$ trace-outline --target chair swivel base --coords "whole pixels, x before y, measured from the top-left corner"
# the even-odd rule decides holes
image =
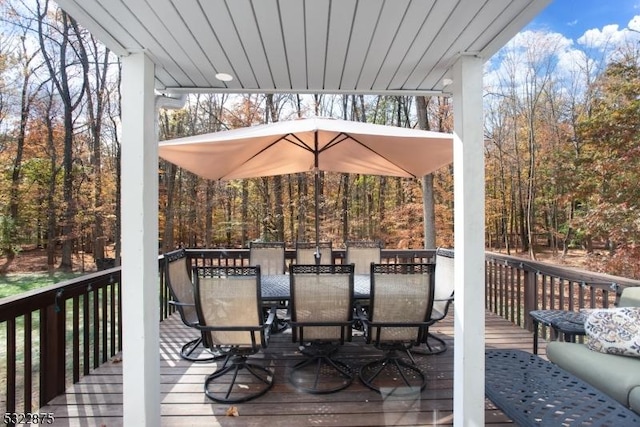
[[[398,396],[409,395],[423,390],[426,386],[426,378],[424,374],[415,364],[406,362],[401,358],[395,350],[390,350],[383,359],[371,362],[361,367],[359,375],[361,382],[369,388],[375,391],[381,392],[381,389],[393,389],[393,395]]]
[[[435,355],[443,353],[447,350],[447,346],[444,340],[428,332],[427,335],[423,343],[425,347],[420,346],[419,348],[414,347],[412,351],[413,353],[423,355]],[[432,342],[435,341],[435,343]]]
[[[265,394],[274,385],[273,372],[264,366],[248,362],[245,355],[234,355],[227,357],[222,367],[207,377],[204,384],[205,395],[209,398],[217,402],[224,403],[239,403],[249,401]],[[242,379],[238,378],[242,375]]]
[[[334,359],[330,356],[336,351],[335,347],[320,346],[320,348],[312,345],[302,351],[308,358],[296,364],[292,369],[289,375],[289,381],[293,386],[302,391],[313,394],[324,394],[333,393],[347,388],[354,381],[354,375],[351,368],[346,364],[340,361]]]
[[[226,356],[227,352],[224,350],[213,350],[206,348],[203,344],[202,336],[201,337],[188,342],[181,348],[180,355],[185,360],[193,362],[205,363],[212,362]]]

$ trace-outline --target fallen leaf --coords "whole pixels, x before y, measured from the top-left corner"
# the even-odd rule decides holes
[[[238,408],[234,406],[230,406],[227,410],[226,412],[226,416],[232,416],[236,417],[239,416]]]
[[[121,363],[122,361],[122,357],[114,356],[111,360],[112,363]]]

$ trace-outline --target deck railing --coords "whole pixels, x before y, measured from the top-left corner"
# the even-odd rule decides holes
[[[486,299],[485,304],[487,309],[520,326],[532,331],[533,323],[527,313],[533,310],[544,309],[558,309],[576,311],[582,308],[604,308],[614,306],[625,287],[640,286],[640,281],[573,268],[565,267],[487,252],[485,273]],[[547,331],[543,328],[541,336],[548,336]]]
[[[62,394],[68,386],[115,356],[122,349],[121,272],[119,266],[29,292],[0,300],[0,407],[4,406],[6,412],[32,412],[56,396]],[[486,308],[523,327],[531,328],[527,314],[531,309],[550,308],[576,309],[580,307],[606,307],[612,305],[623,287],[640,285],[638,281],[551,265],[493,253],[486,253]],[[248,250],[188,249],[187,254],[193,265],[248,265]],[[411,262],[434,262],[436,250],[382,250],[382,262],[394,263]],[[164,278],[164,260],[161,255],[159,263],[160,307],[161,320],[173,312]],[[344,250],[334,250],[334,262],[340,263],[345,257]],[[286,262],[295,262],[295,251],[289,249],[286,253]]]
[[[28,413],[44,405],[50,400],[64,392],[68,384],[77,382],[80,378],[107,361],[122,349],[121,285],[120,268],[112,268],[0,300],[0,381],[4,393],[0,394],[0,405],[9,413]]]

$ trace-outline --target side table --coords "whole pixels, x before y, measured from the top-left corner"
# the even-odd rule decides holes
[[[585,335],[584,324],[586,317],[583,313],[573,311],[561,310],[534,310],[528,313],[532,318],[534,327],[533,348],[533,353],[538,354],[538,325],[542,324],[553,329],[555,336],[562,334],[565,341],[575,342],[575,337],[581,335]]]

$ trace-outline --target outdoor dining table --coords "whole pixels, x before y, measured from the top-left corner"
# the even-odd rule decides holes
[[[267,300],[288,301],[290,298],[290,274],[283,274],[279,275],[261,275],[261,285],[262,299]],[[367,299],[370,297],[370,276],[365,274],[356,274],[354,277],[354,299],[358,300]]]

